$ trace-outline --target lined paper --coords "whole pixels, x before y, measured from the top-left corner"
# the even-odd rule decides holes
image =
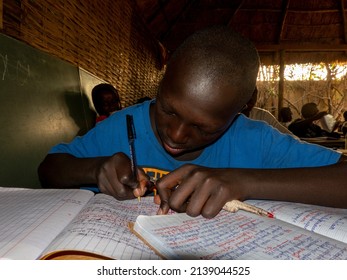
[[[254,205],[270,212],[278,219],[300,227],[310,231],[315,232],[334,239],[347,243],[347,209],[325,207],[321,206],[303,204],[279,201],[255,200],[248,200],[247,203]]]
[[[94,194],[88,191],[74,190],[33,189],[11,188],[0,188],[0,259],[35,259],[39,257],[42,252],[59,233],[78,213]]]
[[[128,221],[134,221],[139,214],[155,215],[159,205],[153,204],[153,197],[142,198],[140,203],[137,199],[120,202],[110,196],[103,194],[94,195],[94,193],[86,190],[70,189],[59,190],[53,189],[36,189],[0,188],[0,259],[37,259],[48,253],[58,250],[81,250],[117,259],[159,259],[159,257],[131,232],[128,227]]]
[[[139,238],[132,234],[128,227],[129,222],[135,222],[137,215],[155,215],[158,209],[158,205],[154,204],[153,197],[142,197],[140,203],[137,199],[124,201],[118,201],[111,197],[103,194],[97,194],[90,202],[62,232],[50,246],[46,253],[50,251],[75,249],[103,255],[115,259],[146,259],[148,260],[160,258],[142,242]]]
[[[200,216],[195,219],[184,214],[179,214],[168,216],[157,216],[151,217],[139,215],[133,229],[140,234],[144,239],[162,255],[169,259],[259,259],[263,260],[270,259],[312,259],[316,260],[323,259],[347,259],[347,244],[324,237],[275,219],[270,219],[241,211],[234,213],[222,211],[214,219],[206,219]]]

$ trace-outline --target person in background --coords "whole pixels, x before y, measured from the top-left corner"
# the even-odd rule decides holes
[[[215,26],[194,33],[174,52],[167,65],[155,99],[127,107],[101,122],[82,137],[77,137],[70,143],[62,143],[53,147],[37,169],[43,187],[66,188],[78,187],[82,184],[96,184],[102,193],[111,195],[120,200],[132,199],[144,195],[147,189],[152,187],[151,179],[156,179],[158,210],[158,214],[166,214],[170,208],[178,212],[186,212],[189,216],[215,217],[227,202],[236,199],[242,201],[248,199],[268,199],[347,208],[347,157],[337,151],[301,141],[280,132],[264,122],[253,120],[239,113],[251,97],[255,87],[260,63],[257,50],[251,42],[226,26]],[[131,164],[126,121],[127,115],[132,115],[136,132],[135,146],[138,168],[136,177]]]
[[[288,125],[291,123],[292,119],[292,112],[290,108],[291,107],[282,107],[279,112],[279,122],[284,126],[288,128]]]
[[[247,102],[245,107],[242,111],[243,114],[250,118],[254,120],[258,120],[265,121],[265,122],[279,130],[280,132],[288,134],[293,135],[291,131],[290,131],[277,120],[276,117],[267,110],[258,107],[254,107],[257,101],[258,95],[258,91],[257,87],[256,87],[253,92],[252,96],[248,102]]]
[[[341,131],[344,137],[345,137],[347,133],[347,111],[344,111],[343,115],[344,119],[344,121],[342,121],[339,127],[340,133]]]
[[[106,83],[102,83],[95,86],[92,90],[92,100],[96,111],[98,115],[96,119],[96,123],[97,123],[109,117],[113,113],[122,109],[122,107],[119,94],[116,88],[110,84]]]
[[[335,132],[329,132],[323,129],[319,125],[315,123],[328,113],[324,111],[319,111],[316,103],[311,102],[303,105],[301,111],[302,118],[299,118],[293,121],[287,128],[297,136],[301,138],[310,138],[326,136],[337,138],[341,136]]]

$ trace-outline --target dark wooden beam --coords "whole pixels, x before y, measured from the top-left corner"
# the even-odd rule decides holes
[[[273,52],[282,50],[286,50],[287,52],[294,51],[306,52],[319,51],[328,51],[326,52],[332,51],[330,52],[339,51],[347,51],[347,44],[331,45],[333,44],[315,44],[311,43],[305,44],[295,43],[291,43],[269,44],[255,44],[256,47],[259,52]]]
[[[194,0],[192,1],[188,1],[184,6],[181,11],[178,15],[173,21],[169,23],[169,27],[164,34],[161,35],[159,39],[163,42],[171,32],[172,29],[179,20],[179,19],[183,17],[183,16],[197,1],[198,0]]]
[[[284,30],[284,25],[286,18],[289,5],[290,0],[283,0],[282,4],[281,21],[279,30],[279,34],[277,43],[279,43],[281,42]]]
[[[3,0],[0,0],[0,30],[3,29]]]
[[[243,5],[245,1],[246,0],[242,0],[242,2],[241,0],[238,6],[233,13],[230,18],[230,20],[229,20],[227,25],[228,27],[231,26],[231,25],[233,21],[233,19],[236,13],[240,10]]]
[[[150,25],[153,20],[159,15],[157,14],[163,13],[163,9],[164,10],[166,5],[167,5],[169,1],[168,0],[164,1],[163,0],[159,0],[157,3],[157,7],[156,8],[153,12],[148,18],[146,24]],[[167,20],[165,14],[163,14],[165,18],[166,22]]]
[[[293,13],[300,13],[304,14],[315,13],[334,13],[338,12],[338,9],[327,9],[321,10],[323,9],[317,10],[299,10],[291,9],[290,12]],[[252,12],[256,11],[265,12],[270,12],[277,13],[281,11],[278,9],[264,9],[258,8],[256,9],[242,9],[242,11],[247,12]]]
[[[281,50],[279,53],[280,59],[280,68],[279,75],[278,94],[278,104],[277,109],[278,107],[277,117],[278,119],[278,114],[281,109],[283,106],[284,87],[284,78],[285,60],[285,51]]]
[[[347,36],[346,31],[347,33],[346,22],[347,22],[346,19],[345,11],[344,0],[341,0],[340,2],[341,10],[341,14],[343,22],[343,33],[344,43],[347,43]]]

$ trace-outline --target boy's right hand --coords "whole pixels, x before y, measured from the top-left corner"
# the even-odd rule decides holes
[[[139,196],[143,196],[147,189],[148,184],[149,180],[147,176],[142,169],[138,169],[138,178],[134,178],[131,167],[131,162],[128,156],[123,153],[117,153],[112,156],[104,158],[101,160],[99,165],[96,169],[96,174],[97,184],[101,192],[107,194],[111,195],[117,199],[120,200],[132,199]]]

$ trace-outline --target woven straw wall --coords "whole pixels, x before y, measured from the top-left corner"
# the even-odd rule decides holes
[[[158,83],[164,73],[160,66],[158,46],[144,27],[133,0],[23,0],[19,1],[3,0],[3,28],[1,32],[25,42],[39,49],[63,59],[92,73],[98,77],[114,85],[120,92],[123,105],[127,106],[133,104],[139,98],[145,96],[154,97]]]

